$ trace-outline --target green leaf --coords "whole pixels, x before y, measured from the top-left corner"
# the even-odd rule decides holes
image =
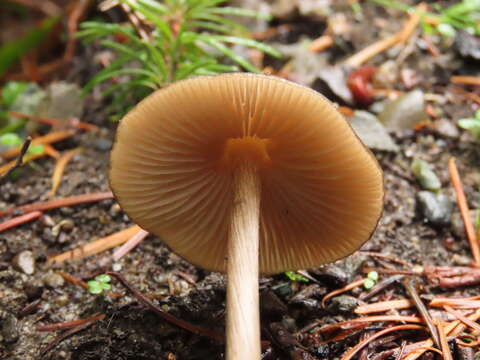
[[[212,46],[238,64],[248,71],[256,73],[260,73],[259,69],[258,69],[245,59],[220,42],[207,36],[200,36],[200,40],[206,44]]]
[[[103,291],[102,287],[100,282],[93,280],[89,281],[88,280],[87,284],[89,287],[88,289],[90,293],[95,294],[101,294]]]
[[[252,17],[269,21],[270,19],[271,21],[271,17],[269,14],[265,14],[257,11],[246,9],[234,7],[218,7],[211,9],[209,12],[213,14],[231,15],[238,16],[248,17]]]
[[[456,31],[454,27],[451,25],[447,23],[442,23],[438,25],[437,25],[436,29],[442,36],[449,37],[453,37],[456,35]]]
[[[97,276],[96,275],[95,280],[96,280],[103,283],[109,283],[111,281],[111,277],[107,274],[102,274]]]
[[[378,272],[374,271],[372,271],[368,273],[367,277],[372,280],[376,282],[376,280],[377,282],[379,277]]]
[[[9,147],[13,147],[18,146],[22,144],[22,140],[17,134],[13,133],[6,133],[8,134],[1,135],[0,138],[0,144]]]
[[[23,93],[29,84],[30,83],[24,82],[18,82],[12,81],[5,84],[2,90],[2,94],[1,102],[6,108],[10,108],[13,104],[14,103],[16,98],[22,93]]]
[[[248,39],[230,36],[211,35],[212,38],[220,41],[235,44],[242,45],[248,47],[257,49],[270,55],[279,58],[283,55],[278,50],[270,46],[251,39]]]
[[[372,288],[374,285],[375,287],[375,281],[374,281],[371,279],[367,278],[364,282],[363,284],[364,288],[368,290]]]
[[[27,151],[28,154],[37,155],[43,154],[45,150],[45,149],[44,145],[38,144],[40,145],[30,145]]]
[[[2,75],[22,56],[39,45],[53,29],[60,19],[59,17],[51,17],[41,22],[39,26],[30,30],[22,37],[13,41],[6,43],[0,47],[0,75]]]
[[[284,273],[290,280],[295,281],[304,282],[308,282],[309,280],[309,279],[302,275],[292,271],[288,271]]]

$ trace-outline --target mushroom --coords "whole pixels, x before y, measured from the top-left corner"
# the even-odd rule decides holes
[[[203,76],[177,82],[150,95],[125,116],[120,124],[111,157],[110,184],[115,196],[126,213],[142,228],[159,236],[171,249],[191,263],[212,271],[228,272],[226,359],[260,359],[260,340],[258,279],[259,273],[268,274],[314,267],[349,255],[370,237],[382,212],[383,194],[382,172],[375,158],[354,133],[349,125],[330,102],[313,90],[276,77],[241,73],[212,76]]]

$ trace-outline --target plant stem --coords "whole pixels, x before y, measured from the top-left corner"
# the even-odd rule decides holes
[[[228,360],[251,360],[260,359],[260,325],[258,284],[259,270],[259,213],[261,188],[257,170],[254,165],[246,161],[240,164],[234,171],[234,202],[231,217],[230,232],[228,246],[228,264],[227,268],[228,274],[227,299],[227,339],[226,352]]]

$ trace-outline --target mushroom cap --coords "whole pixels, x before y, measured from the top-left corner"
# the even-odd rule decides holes
[[[369,239],[381,215],[384,195],[382,171],[373,155],[361,142],[346,121],[329,101],[313,90],[273,76],[237,73],[212,76],[203,76],[177,82],[155,92],[141,102],[121,120],[111,157],[110,186],[121,206],[134,222],[146,230],[159,236],[171,249],[191,263],[212,271],[225,271],[230,214],[233,200],[233,173],[237,159],[243,157],[256,164],[261,183],[259,268],[261,273],[272,273],[314,267],[349,255]]]

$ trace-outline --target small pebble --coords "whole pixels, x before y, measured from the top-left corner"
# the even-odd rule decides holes
[[[434,226],[442,226],[449,225],[451,221],[451,217],[453,205],[450,199],[446,195],[442,194],[436,194],[429,191],[421,191],[417,193],[418,207],[421,213],[428,222]]]
[[[53,288],[57,288],[63,286],[65,282],[63,278],[63,277],[58,274],[54,273],[48,273],[43,279],[44,284],[49,287]]]
[[[420,159],[416,159],[412,164],[411,169],[413,173],[419,182],[423,189],[435,191],[441,189],[441,183],[439,179],[433,170],[431,165],[424,161]]]
[[[4,341],[8,343],[12,343],[18,340],[19,336],[18,326],[17,325],[18,321],[16,317],[12,314],[8,312],[4,311],[0,311],[0,336],[3,337]]]
[[[12,264],[15,269],[24,273],[28,275],[32,275],[35,271],[35,259],[32,252],[28,250],[24,251],[23,251],[16,255],[12,261]]]
[[[122,265],[118,263],[114,263],[112,266],[112,270],[115,272],[118,272],[122,270]]]
[[[348,295],[340,295],[342,296],[337,296],[330,300],[330,302],[327,307],[327,310],[333,313],[344,312],[352,312],[357,306],[357,300],[355,297]]]
[[[111,150],[112,146],[112,141],[111,141],[107,139],[99,138],[94,141],[94,145],[93,143],[95,149],[101,152],[106,152]]]

